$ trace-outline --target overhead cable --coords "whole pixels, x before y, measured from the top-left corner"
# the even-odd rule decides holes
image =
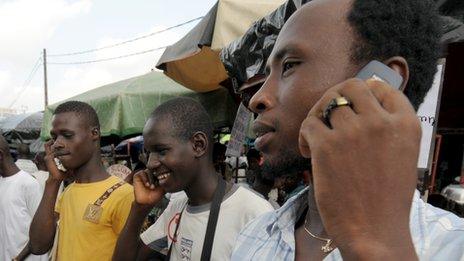
[[[12,107],[17,101],[21,96],[23,93],[27,88],[31,82],[41,64],[42,56],[39,56],[33,68],[24,82],[20,91],[17,95],[15,99],[13,101],[9,106],[8,108],[11,109]]]
[[[50,54],[46,56],[52,57],[67,56],[83,54],[93,52],[99,51],[105,49],[114,47],[122,45],[129,43],[155,35],[163,32],[168,31],[181,26],[185,25],[203,18],[203,16],[202,16],[187,21],[180,24],[175,25],[162,30],[156,31],[146,35],[134,38],[129,40],[114,44],[98,48],[81,51],[68,53],[58,54]]]
[[[159,50],[163,49],[169,46],[162,46],[164,47],[160,47],[143,51],[138,52],[124,55],[119,56],[115,57],[105,58],[101,59],[84,61],[70,62],[47,62],[48,65],[74,65],[85,64],[101,62],[113,60],[117,59],[124,58],[132,56],[139,55]]]

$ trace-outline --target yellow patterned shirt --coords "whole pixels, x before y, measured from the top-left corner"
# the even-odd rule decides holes
[[[110,177],[102,181],[91,183],[74,183],[68,186],[59,199],[54,210],[59,214],[58,250],[57,257],[58,260],[78,260],[86,261],[97,260],[101,261],[110,260],[112,256],[118,236],[124,226],[134,199],[133,187],[127,183],[116,189],[102,204],[103,211],[98,224],[93,223],[84,219],[84,214],[88,205],[93,203],[105,193],[105,191],[122,180],[114,176]]]

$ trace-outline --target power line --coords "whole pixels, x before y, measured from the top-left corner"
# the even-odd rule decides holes
[[[175,25],[162,30],[158,31],[142,36],[134,38],[129,40],[114,44],[98,48],[81,51],[68,53],[58,54],[51,54],[47,56],[52,57],[67,56],[83,54],[97,51],[122,45],[142,39],[173,29],[185,25],[203,18],[203,16],[202,16],[187,21],[180,24]]]
[[[50,62],[46,64],[53,65],[72,65],[85,64],[101,62],[113,60],[117,59],[124,58],[132,56],[139,55],[163,49],[169,46],[170,45],[166,46],[165,46],[147,50],[129,54],[119,56],[115,57],[105,58],[101,59],[84,61],[70,62]]]
[[[40,55],[33,68],[23,84],[22,88],[21,90],[13,101],[9,106],[8,108],[11,108],[17,101],[23,93],[27,88],[31,82],[41,64],[40,62],[42,59]]]

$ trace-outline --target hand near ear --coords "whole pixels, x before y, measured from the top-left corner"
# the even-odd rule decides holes
[[[314,196],[325,228],[328,234],[334,241],[344,257],[360,257],[368,254],[385,254],[384,249],[391,251],[389,258],[370,257],[374,259],[411,260],[416,258],[409,228],[409,216],[417,178],[417,164],[421,135],[421,127],[414,110],[406,97],[402,93],[383,82],[370,80],[365,82],[358,79],[350,79],[329,89],[311,110],[301,126],[299,140],[301,154],[311,159],[313,175]],[[330,119],[331,128],[327,126],[321,114],[335,97],[344,97],[351,102],[353,106],[338,106],[331,112]],[[344,214],[340,216],[340,209],[349,209]],[[392,256],[395,254],[404,256]]]

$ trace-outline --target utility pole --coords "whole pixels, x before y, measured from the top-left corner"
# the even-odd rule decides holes
[[[44,74],[44,92],[45,100],[44,98],[45,104],[44,110],[48,105],[48,95],[47,78],[47,66],[46,53],[46,49],[43,49],[43,56]]]

